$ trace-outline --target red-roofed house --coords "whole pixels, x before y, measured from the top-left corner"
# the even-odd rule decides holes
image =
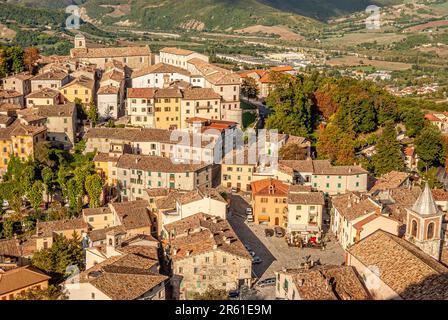
[[[266,223],[271,226],[277,226],[286,227],[287,207],[287,201],[289,186],[276,179],[270,178],[251,182],[253,214],[254,212],[255,223]]]

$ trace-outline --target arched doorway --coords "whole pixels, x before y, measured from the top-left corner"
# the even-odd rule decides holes
[[[412,220],[411,225],[411,235],[414,237],[418,236],[417,235],[417,222],[414,220]]]
[[[433,222],[429,223],[429,224],[427,228],[427,239],[433,239],[434,237],[434,226],[435,226]]]

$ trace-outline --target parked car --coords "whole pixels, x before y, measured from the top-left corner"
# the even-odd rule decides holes
[[[276,281],[276,278],[267,278],[263,280],[260,280],[257,284],[257,286],[262,287],[271,286],[275,285]]]
[[[248,215],[252,215],[253,213],[252,209],[253,208],[250,207],[246,208],[246,214]]]
[[[270,237],[274,236],[274,230],[269,228],[266,228],[265,231],[265,235],[266,237]]]
[[[244,244],[244,247],[247,249],[245,250],[251,251],[252,249],[248,244]]]
[[[231,290],[230,292],[229,290],[228,297],[231,298],[238,298],[240,294],[239,290]]]
[[[253,257],[257,254],[252,250],[249,250],[249,254]]]
[[[252,259],[252,263],[254,264],[258,264],[262,263],[262,259],[258,256],[254,256]]]
[[[232,193],[238,193],[239,189],[240,188],[234,187],[232,187],[231,190]]]
[[[274,228],[276,238],[277,237],[283,237],[285,234],[284,230],[283,229],[283,228],[277,226],[277,227]]]
[[[249,222],[254,222],[254,218],[253,215],[247,215],[246,221]]]

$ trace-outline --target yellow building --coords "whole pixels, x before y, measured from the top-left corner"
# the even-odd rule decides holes
[[[181,121],[180,106],[181,102],[182,94],[180,90],[175,88],[165,88],[156,90],[154,97],[155,105],[155,120],[156,128],[163,129],[168,129],[172,130],[176,129],[180,129],[181,125]]]
[[[116,171],[116,164],[119,159],[120,154],[106,153],[97,153],[94,158],[93,161],[97,172],[109,186],[114,186],[117,184]]]
[[[19,157],[21,161],[26,161],[28,157],[33,156],[37,145],[40,141],[46,141],[46,128],[39,126],[30,126],[22,124],[17,120],[7,128],[0,128],[0,175],[3,175],[7,169],[7,165],[12,155]]]
[[[0,300],[14,300],[17,295],[23,293],[28,290],[33,289],[46,289],[48,286],[48,280],[51,278],[36,268],[30,266],[26,266],[7,271],[0,274]]]
[[[83,76],[75,79],[69,83],[64,86],[60,88],[60,93],[70,102],[75,102],[75,98],[79,98],[87,107],[94,98],[94,92],[95,84],[94,80],[88,78]]]
[[[289,186],[276,179],[269,178],[257,181],[251,183],[252,195],[252,204],[255,223],[266,223],[270,226],[276,226],[287,227],[287,199]]]

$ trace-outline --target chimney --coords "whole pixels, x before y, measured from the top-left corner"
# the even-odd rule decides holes
[[[232,241],[232,239],[230,238],[228,238],[225,240],[226,244],[230,245]]]
[[[215,251],[218,247],[218,245],[216,244],[215,245],[214,243],[213,248]]]
[[[177,256],[176,255],[178,251],[178,249],[177,248],[173,248],[172,252],[173,256]]]

